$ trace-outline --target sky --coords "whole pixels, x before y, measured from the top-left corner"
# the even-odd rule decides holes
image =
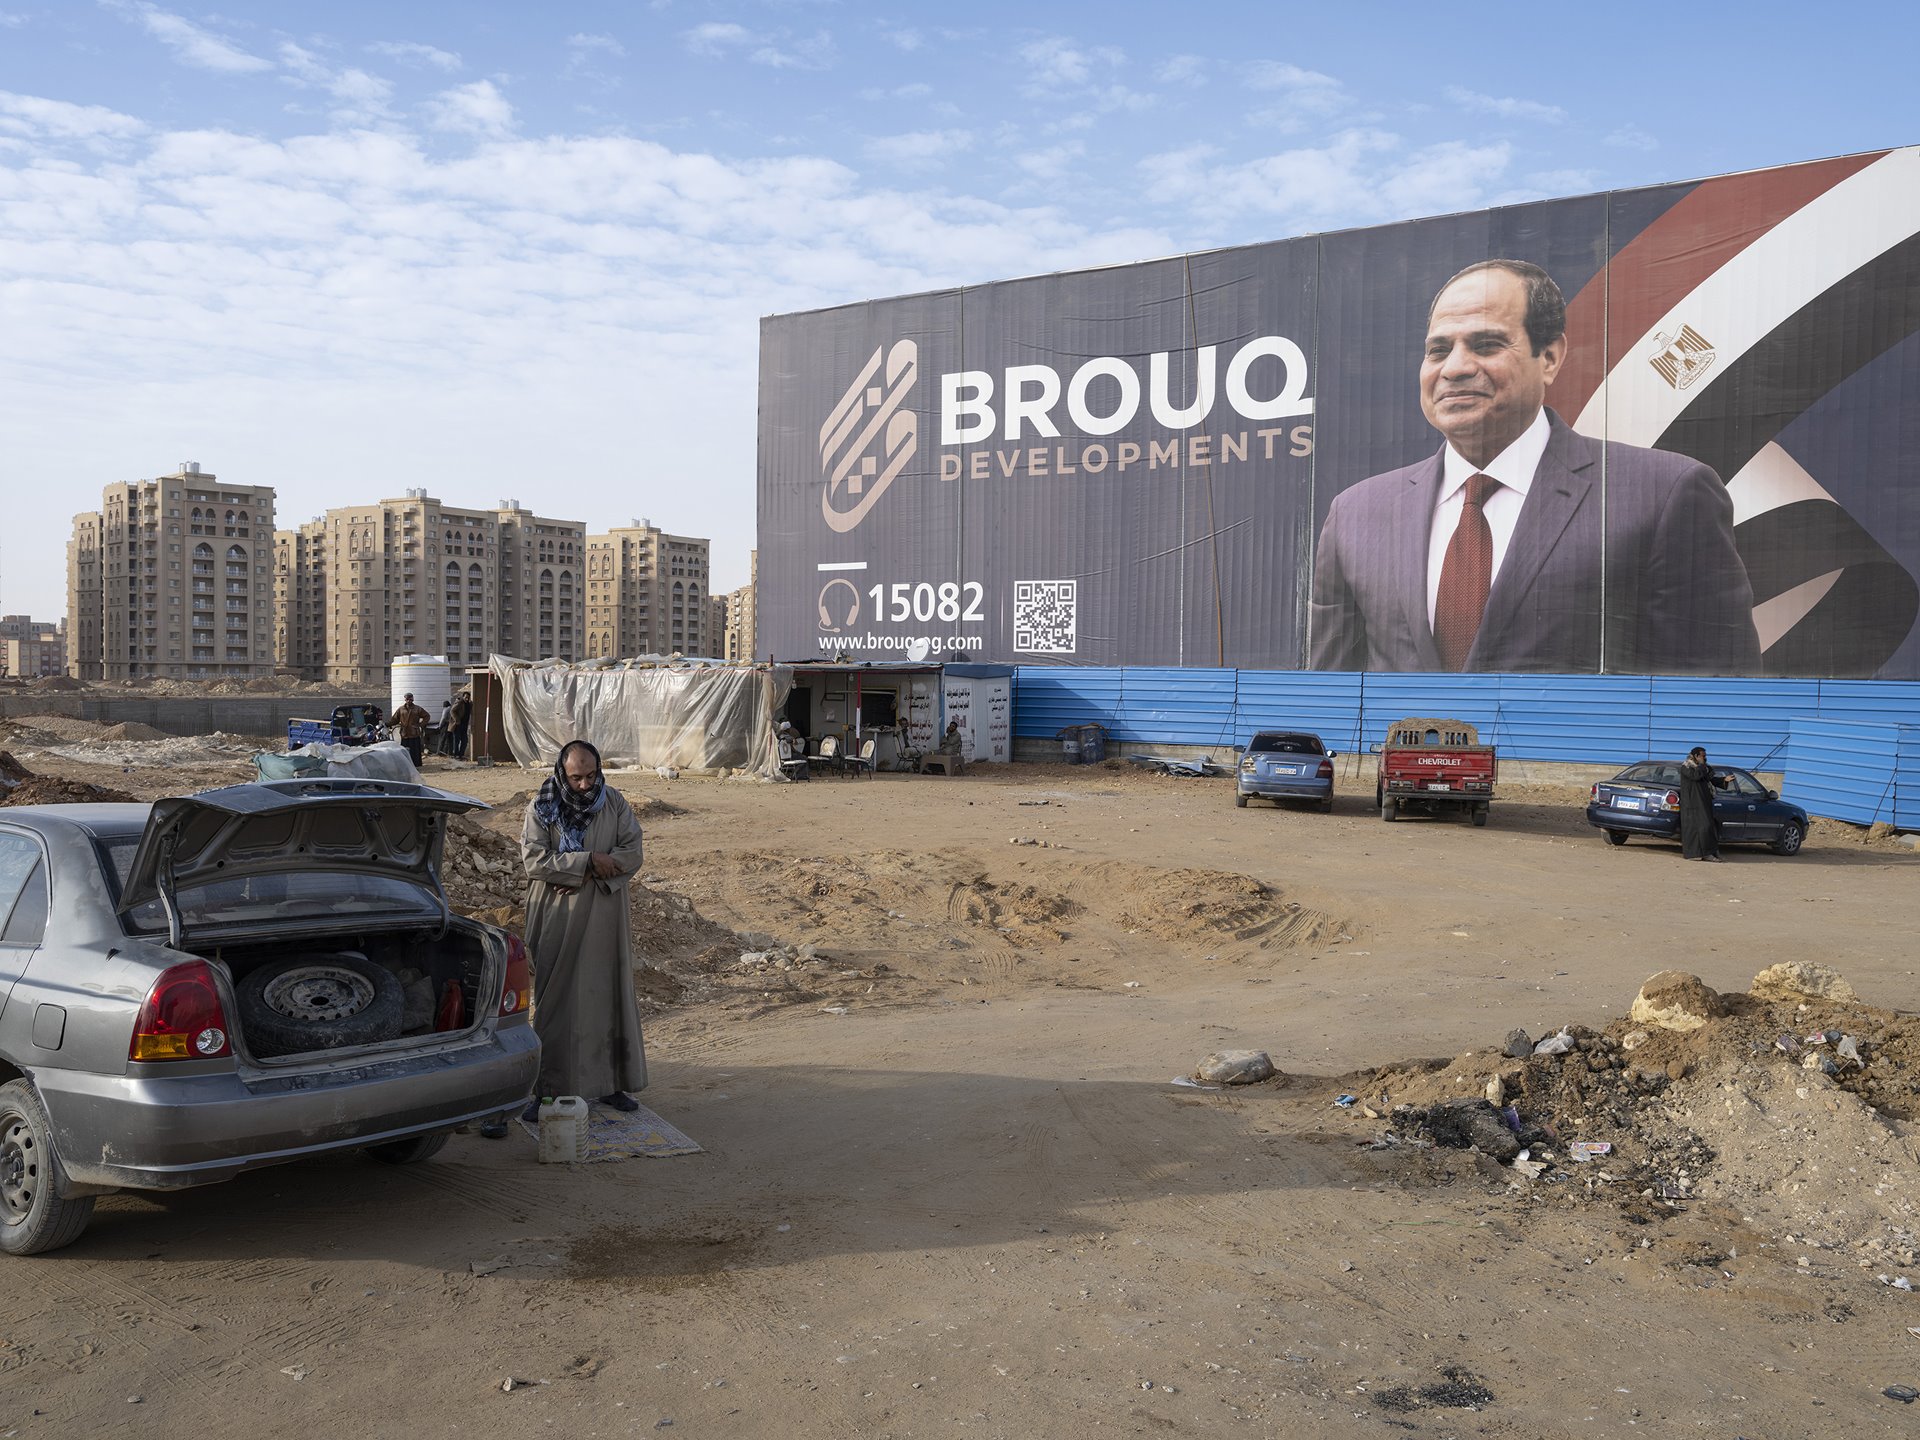
[[[876,297],[1787,163],[1919,140],[1908,11],[1870,2],[1820,22],[1787,5],[1474,6],[1057,3],[885,6],[812,0],[630,0],[626,3],[229,3],[211,10],[134,0],[0,1],[0,612],[60,617],[72,514],[98,507],[102,487],[197,463],[230,482],[276,486],[279,526],[420,486],[447,504],[489,508],[504,498],[600,530],[637,519],[711,540],[714,591],[745,584],[753,544],[758,319]]]

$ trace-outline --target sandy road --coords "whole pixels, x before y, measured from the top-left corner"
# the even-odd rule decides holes
[[[845,1436],[1305,1433],[1531,1436],[1663,1433],[1784,1437],[1912,1433],[1913,1413],[1878,1392],[1920,1374],[1920,1301],[1827,1254],[1810,1265],[1738,1216],[1702,1204],[1638,1224],[1611,1205],[1532,1205],[1455,1151],[1411,1167],[1356,1146],[1351,1115],[1329,1110],[1334,1078],[1363,1066],[1496,1044],[1507,1030],[1619,1015],[1647,972],[1677,964],[1733,991],[1774,959],[1827,959],[1878,1005],[1920,1009],[1911,938],[1920,925],[1916,859],[1819,828],[1798,858],[1743,852],[1721,867],[1683,865],[1669,847],[1608,848],[1579,819],[1576,789],[1541,787],[1497,806],[1490,827],[1377,820],[1358,787],[1333,815],[1233,806],[1225,784],[1023,766],[946,783],[893,776],[791,787],[629,777],[622,788],[671,800],[687,812],[648,823],[648,876],[721,924],[805,943],[891,978],[840,984],[841,1016],[803,986],[715,993],[650,1021],[651,1105],[707,1147],[703,1156],[564,1169],[533,1164],[531,1142],[460,1138],[429,1164],[395,1171],[352,1155],[259,1173],[196,1194],[110,1198],[73,1250],[7,1266],[0,1322],[0,1434],[263,1433]],[[1244,1092],[1184,1092],[1166,1083],[1211,1050],[1267,1048],[1292,1081]],[[1451,1368],[1492,1392],[1481,1408],[1380,1406],[1376,1393],[1441,1383]],[[432,778],[497,801],[528,787],[525,773],[471,769]],[[506,1375],[548,1383],[502,1394]]]

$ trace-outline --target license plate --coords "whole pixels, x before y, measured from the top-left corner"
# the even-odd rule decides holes
[[[1292,776],[1301,773],[1299,767],[1288,765],[1276,765],[1270,767],[1271,773],[1275,774]]]
[[[1615,808],[1626,810],[1639,811],[1643,809],[1643,801],[1638,798],[1615,796],[1613,802]]]
[[[1450,782],[1438,781],[1428,781],[1426,787],[1427,789],[1435,791],[1450,791],[1452,788]]]

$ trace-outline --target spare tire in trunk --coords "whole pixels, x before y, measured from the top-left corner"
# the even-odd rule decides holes
[[[404,1011],[404,991],[395,975],[355,952],[301,954],[265,963],[247,973],[236,988],[237,1009],[248,1047],[256,1056],[267,1057],[369,1044],[393,1038],[401,1033]]]

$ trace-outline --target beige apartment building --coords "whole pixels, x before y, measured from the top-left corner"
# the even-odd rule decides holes
[[[282,543],[289,574],[282,586],[290,655],[305,627],[319,638],[318,653],[330,682],[363,686],[383,683],[392,656],[418,653],[443,655],[458,669],[483,664],[495,652],[531,658],[581,658],[584,522],[540,518],[510,499],[491,511],[448,506],[418,489],[399,498],[332,510]],[[301,562],[302,539],[310,572],[304,585],[292,572]],[[308,613],[298,611],[304,594]]]
[[[0,674],[12,678],[36,678],[65,674],[67,663],[66,637],[58,624],[36,621],[25,615],[0,616]]]
[[[69,553],[70,666],[77,676],[115,681],[145,677],[250,679],[270,675],[274,669],[272,551],[274,492],[270,487],[225,485],[192,461],[171,475],[104,487],[101,510],[77,516]],[[90,631],[93,615],[99,616],[97,642]]]
[[[99,512],[85,512],[74,517],[73,533],[67,547],[67,606],[68,672],[73,678],[92,682],[102,678],[103,645],[101,627],[104,596],[100,563],[100,537],[101,517]]]
[[[727,593],[722,597],[725,606],[724,635],[721,651],[723,658],[734,663],[751,662],[756,656],[757,632],[757,550],[750,552],[750,580],[748,585]]]
[[[591,657],[624,658],[652,654],[714,655],[720,638],[713,630],[709,603],[709,540],[670,535],[641,518],[630,525],[586,537],[585,653]]]
[[[274,533],[274,576],[275,656],[278,669],[304,680],[323,680],[327,673],[326,579],[327,569],[323,540],[328,528],[324,520],[312,520],[292,530],[279,530]]]

